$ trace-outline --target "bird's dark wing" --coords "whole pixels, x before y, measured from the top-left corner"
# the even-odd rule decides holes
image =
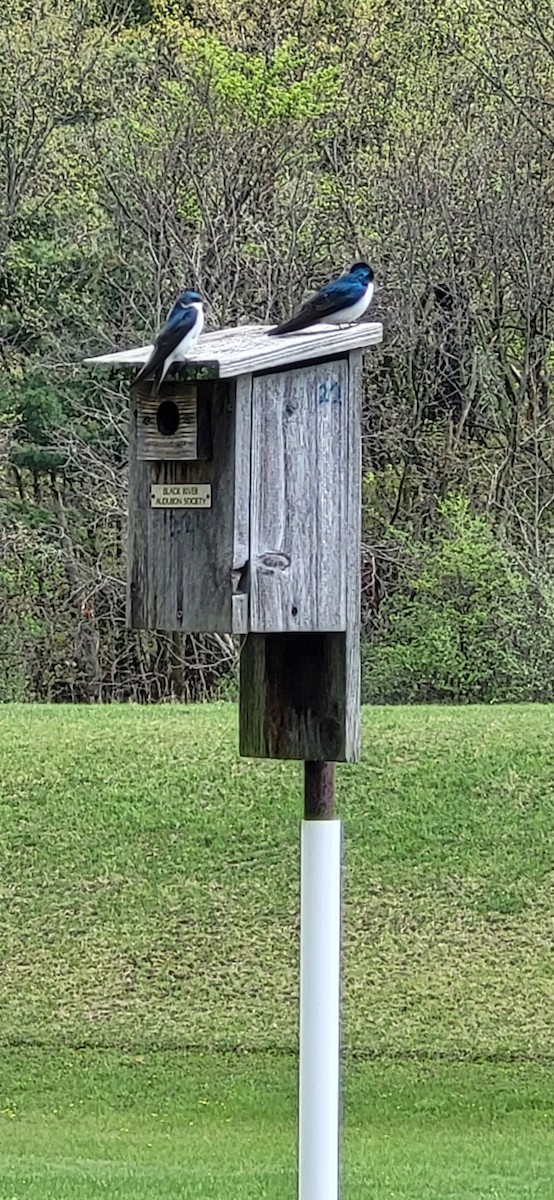
[[[275,335],[300,330],[324,319],[329,316],[353,304],[361,298],[365,291],[367,285],[359,279],[349,275],[345,275],[324,285],[314,296],[307,301],[293,317],[270,331],[271,335]]]
[[[197,312],[195,308],[185,308],[173,309],[164,326],[156,338],[151,356],[143,366],[133,381],[133,387],[146,378],[157,373],[163,366],[166,359],[175,349],[186,335],[193,327],[197,319]]]

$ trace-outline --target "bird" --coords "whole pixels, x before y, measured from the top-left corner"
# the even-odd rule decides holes
[[[159,388],[172,364],[186,361],[186,355],[196,343],[204,325],[204,315],[201,297],[195,290],[184,290],[177,298],[163,326],[155,340],[151,355],[133,381],[133,388],[150,376],[154,376],[154,394],[158,393]]]
[[[365,313],[372,299],[374,290],[374,272],[366,262],[356,262],[341,276],[328,282],[312,297],[305,302],[296,314],[286,321],[268,331],[269,336],[281,335],[295,332],[319,323],[348,324],[356,320]]]

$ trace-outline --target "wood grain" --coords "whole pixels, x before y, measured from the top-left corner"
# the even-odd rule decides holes
[[[362,463],[361,430],[363,376],[363,357],[360,351],[349,354],[349,408],[348,429],[346,547],[346,679],[345,716],[346,724],[345,739],[346,757],[348,761],[358,761],[361,754],[360,706],[361,700],[361,662],[360,639],[361,597],[361,571]]]
[[[251,325],[235,327],[203,334],[187,359],[187,364],[176,368],[178,378],[193,377],[196,370],[207,369],[219,378],[227,378],[333,356],[339,356],[352,349],[374,346],[382,341],[383,328],[380,323],[365,322],[342,329],[332,325],[315,327],[311,330],[275,338],[266,336],[270,326]],[[149,345],[84,359],[86,365],[128,366],[136,369],[147,361],[153,348]]]
[[[250,550],[250,504],[251,470],[252,406],[252,378],[249,374],[237,377],[234,386],[235,446],[234,465],[234,522],[232,564],[232,632],[236,634],[247,634],[249,626]]]
[[[240,750],[244,755],[321,761],[356,761],[360,751],[360,641],[361,413],[362,351],[354,350],[346,357],[252,377],[244,374],[235,380],[197,383],[198,442],[209,448],[209,461],[147,461],[136,457],[141,396],[132,395],[130,433],[128,620],[131,627],[184,632],[236,633],[243,636],[240,669]],[[151,483],[209,483],[212,488],[212,509],[167,509],[150,507]],[[161,396],[179,394],[181,382],[163,385]]]
[[[346,632],[330,634],[250,634],[242,641],[240,659],[239,716],[239,751],[242,756],[269,758],[328,761],[344,761],[350,757],[346,736]]]
[[[137,388],[137,439],[136,452],[138,460],[149,461],[172,461],[198,458],[197,393],[196,384],[179,382],[168,385],[161,396],[153,396],[151,385],[147,383]],[[174,405],[178,416],[178,426],[176,431],[169,436],[159,431],[158,423],[160,406]]]
[[[348,421],[348,359],[310,366],[255,378],[253,387],[250,550],[251,562],[250,626],[251,632],[334,631],[346,629],[346,591],[345,587]]]
[[[357,761],[360,756],[360,549],[361,527],[361,416],[362,354],[354,351],[348,358],[345,409],[346,434],[339,457],[344,480],[343,509],[326,511],[328,521],[336,520],[340,537],[334,544],[341,561],[344,579],[345,631],[320,633],[252,632],[242,641],[240,663],[239,736],[240,754],[254,757],[332,761]],[[273,513],[283,513],[269,484],[266,497],[257,503],[268,507],[270,532],[280,529],[286,544],[287,512],[277,524]],[[274,427],[272,466],[262,478],[272,479],[278,470],[274,464],[281,454],[278,422]],[[255,428],[260,400],[254,380],[253,424]],[[315,491],[323,485],[312,473]],[[253,590],[251,605],[251,628],[254,615]],[[253,470],[257,458],[253,451]]]
[[[136,457],[137,415],[138,403],[136,395],[131,397],[127,619],[130,627],[185,632],[208,632],[229,633],[233,631],[233,603],[235,480],[235,422],[237,409],[234,382],[199,384],[199,404],[208,405],[212,435],[212,456],[209,461],[141,462]],[[208,509],[177,509],[152,508],[150,501],[151,483],[210,483],[212,487],[212,507]],[[243,386],[243,400],[238,404],[245,420],[249,421],[247,391]]]

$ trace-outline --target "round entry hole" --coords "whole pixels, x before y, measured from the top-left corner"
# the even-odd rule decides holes
[[[180,421],[180,416],[178,406],[174,401],[166,400],[159,405],[157,412],[157,424],[160,434],[164,436],[172,436],[177,432]]]

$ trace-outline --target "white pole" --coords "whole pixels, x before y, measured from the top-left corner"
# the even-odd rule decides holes
[[[339,1170],[340,977],[341,937],[341,893],[342,825],[339,819],[303,820],[301,831],[301,920],[299,1106],[299,1200],[338,1200]]]

